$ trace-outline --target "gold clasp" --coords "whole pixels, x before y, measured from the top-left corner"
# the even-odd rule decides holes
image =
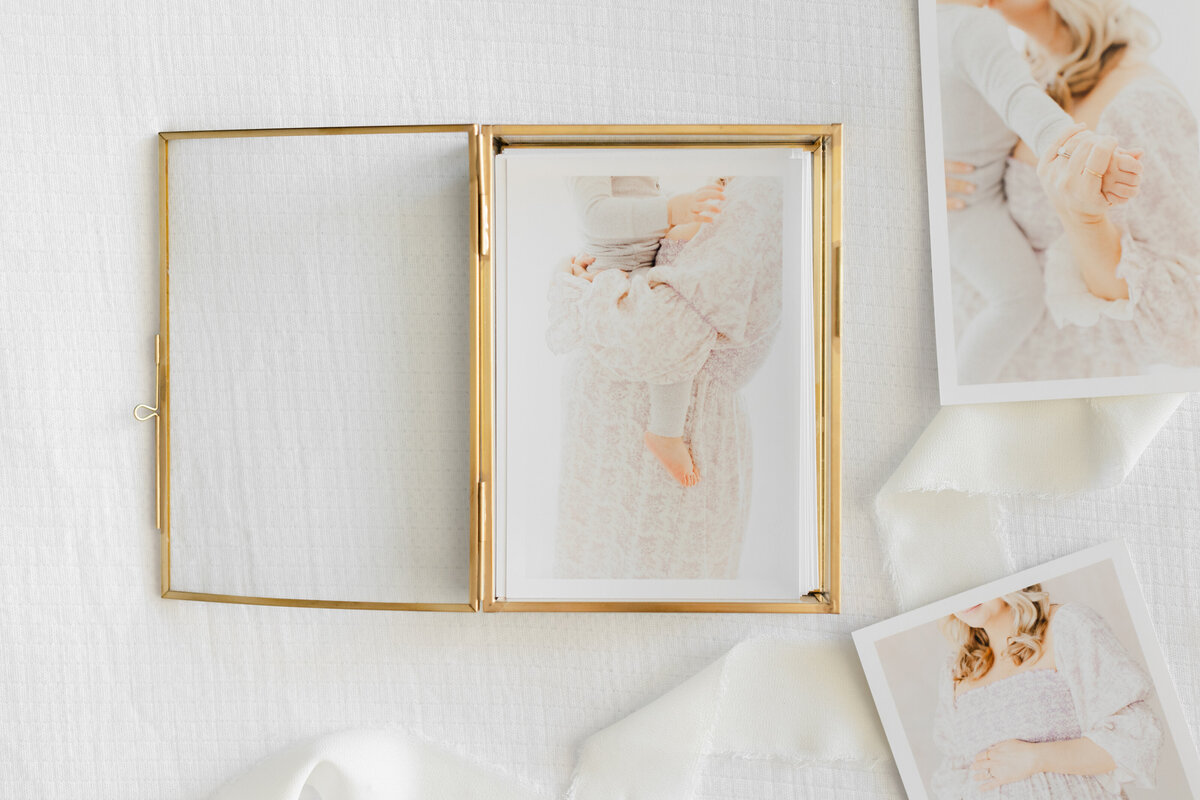
[[[141,423],[155,418],[155,496],[156,528],[161,529],[161,496],[160,492],[161,448],[160,441],[161,429],[161,417],[159,411],[160,404],[161,368],[160,335],[156,334],[155,339],[155,405],[138,404],[133,411],[133,416]]]

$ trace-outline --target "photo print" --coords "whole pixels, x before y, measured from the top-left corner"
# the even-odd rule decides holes
[[[1200,28],[1200,5],[1169,0],[919,0],[919,15],[940,398],[946,404],[1137,394],[1200,389],[1200,140],[1195,109],[1200,105],[1200,77],[1192,58],[1194,32]]]
[[[853,633],[854,639],[908,797],[938,800],[1118,800],[1164,800],[1200,796],[1200,763],[1123,542],[1117,540],[945,599]]]
[[[818,586],[817,570],[811,152],[788,147],[746,148],[594,147],[510,148],[496,158],[497,504],[495,559],[498,592],[510,600],[795,601]]]

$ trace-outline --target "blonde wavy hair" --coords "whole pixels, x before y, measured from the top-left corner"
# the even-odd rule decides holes
[[[1010,607],[1013,615],[1015,632],[1005,644],[1002,653],[1018,666],[1027,661],[1035,661],[1041,656],[1049,621],[1050,605],[1048,594],[1042,590],[1040,584],[1035,584],[1018,591],[1003,595],[1001,599]],[[952,675],[955,682],[980,679],[988,673],[995,661],[997,648],[993,648],[985,630],[969,626],[951,614],[941,624],[942,633],[958,648],[952,666]]]
[[[1064,55],[1052,54],[1030,39],[1026,46],[1026,54],[1036,79],[1044,85],[1049,96],[1066,110],[1071,111],[1075,99],[1090,92],[1110,66],[1123,54],[1129,51],[1148,52],[1158,44],[1157,29],[1146,15],[1131,6],[1127,0],[1050,0],[1050,7],[1066,25],[1070,38],[1070,52]]]

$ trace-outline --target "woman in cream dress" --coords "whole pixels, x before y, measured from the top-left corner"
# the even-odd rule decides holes
[[[1151,24],[1124,0],[990,0],[989,5],[1028,36],[1028,54],[1035,76],[1078,122],[1085,124],[1102,137],[1098,144],[1076,147],[1069,138],[1039,161],[1024,145],[1018,145],[1008,163],[1005,187],[1009,210],[1035,250],[1044,269],[1047,315],[1009,362],[1000,379],[1021,381],[1139,375],[1165,367],[1200,368],[1200,145],[1196,117],[1178,90],[1146,60],[1153,40]],[[1098,190],[1101,173],[1115,143],[1142,150],[1140,196],[1120,207],[1108,207]],[[965,172],[947,181],[951,193],[971,177]]]
[[[941,676],[933,738],[944,759],[932,780],[933,795],[940,800],[973,800],[977,798],[1036,800],[1109,800],[1124,797],[1124,784],[1153,787],[1163,736],[1162,726],[1145,701],[1153,689],[1147,675],[1097,614],[1087,607],[1073,604],[1053,606],[1038,584],[958,612],[944,620],[943,631],[956,649]]]
[[[722,211],[665,265],[638,275],[607,269],[589,280],[566,267],[554,275],[549,292],[550,322],[547,338],[551,350],[571,358],[564,384],[565,424],[554,575],[563,578],[735,578],[737,573],[750,502],[751,464],[749,423],[739,392],[762,363],[778,329],[782,308],[782,186],[777,179],[741,177],[729,181]],[[685,432],[701,481],[687,488],[670,479],[642,442],[649,411],[648,385],[678,382],[694,375]]]

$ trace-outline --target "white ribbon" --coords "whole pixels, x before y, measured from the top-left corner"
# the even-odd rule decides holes
[[[866,766],[888,758],[888,749],[859,663],[850,642],[806,642],[760,639],[741,643],[714,664],[637,712],[590,737],[582,746],[568,800],[655,800],[692,797],[706,757],[724,755],[795,762],[861,762]]]
[[[1006,575],[1012,569],[1003,538],[1002,499],[1023,495],[1054,496],[1111,486],[1121,482],[1183,398],[1175,395],[950,407],[942,409],[880,492],[876,502],[883,542],[903,609]],[[626,718],[588,738],[581,748],[569,800],[655,800],[692,797],[706,757],[728,754],[800,762],[858,761],[867,766],[889,755],[863,675],[850,642],[804,642],[762,639],[744,642],[692,678]],[[507,779],[407,735],[363,730],[323,737],[267,759],[212,800],[528,800],[539,795]]]
[[[877,496],[876,506],[884,549],[903,610],[1009,575],[1014,570],[1003,539],[1004,511],[1000,501],[1017,496],[1052,497],[1113,486],[1121,482],[1180,403],[1183,395],[1142,396],[945,407],[941,409]]]
[[[237,780],[216,793],[210,800],[534,800],[538,795],[508,779],[457,756],[406,734],[373,730],[353,730],[327,735],[295,746],[262,761]]]

